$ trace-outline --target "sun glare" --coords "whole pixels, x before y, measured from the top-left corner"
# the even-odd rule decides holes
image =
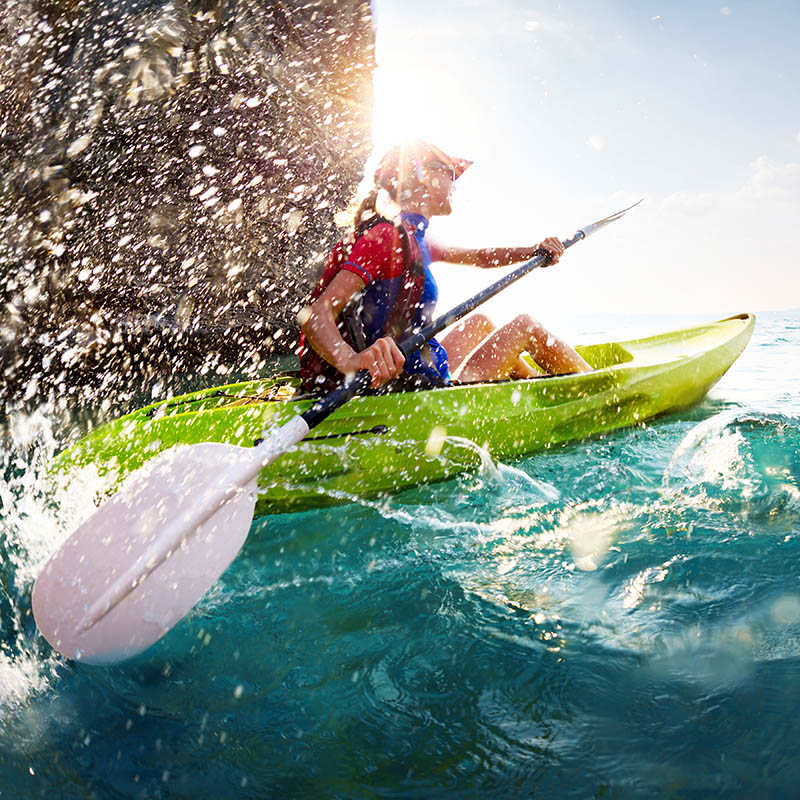
[[[378,66],[374,74],[373,132],[374,151],[367,167],[367,174],[383,154],[394,145],[408,139],[421,138],[435,143],[446,151],[460,154],[475,136],[475,130],[469,130],[465,122],[469,117],[471,125],[473,120],[466,110],[469,106],[469,90],[464,84],[462,71],[453,68],[445,46],[434,38],[427,45],[417,37],[412,51],[409,50],[409,38],[389,22],[383,25],[378,21],[376,56]]]
[[[372,176],[379,160],[391,147],[405,140],[419,138],[432,142],[452,155],[482,162],[486,154],[480,152],[491,138],[491,131],[482,123],[487,115],[475,114],[474,91],[463,70],[454,69],[447,55],[447,46],[440,35],[422,43],[417,35],[410,53],[408,36],[403,36],[396,25],[382,24],[379,18],[377,34],[377,68],[374,74],[373,152],[365,168],[365,176],[359,192],[364,196],[373,185]],[[472,244],[487,243],[475,240],[475,219],[459,201],[459,193],[463,191],[472,198],[491,195],[491,187],[484,184],[488,176],[479,165],[470,169],[455,188],[454,214],[448,218],[437,218],[430,227],[433,237],[449,243]],[[477,271],[460,269],[455,274],[452,268],[438,266],[434,269],[439,285],[441,302],[444,308],[473,294],[487,282]]]
[[[378,68],[375,73],[375,94],[373,128],[375,151],[378,157],[392,146],[406,139],[421,138],[435,142],[441,142],[443,148],[456,132],[448,124],[447,115],[442,113],[446,103],[441,97],[451,97],[458,89],[451,77],[443,76],[433,81],[412,69],[398,70],[388,66]]]

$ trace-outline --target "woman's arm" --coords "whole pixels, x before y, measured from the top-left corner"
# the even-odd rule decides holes
[[[560,240],[555,237],[549,237],[533,247],[492,248],[474,248],[446,247],[438,248],[443,256],[442,260],[449,263],[472,265],[482,268],[488,268],[506,266],[531,259],[538,249],[543,249],[551,254],[550,264],[556,264],[564,250]]]
[[[343,339],[337,326],[339,315],[352,297],[364,288],[365,282],[355,273],[343,270],[336,275],[320,296],[306,309],[307,317],[301,324],[301,328],[312,348],[341,373],[349,375],[365,368],[370,371],[373,389],[379,387],[402,372],[404,357],[394,341],[387,337],[378,340],[363,351],[357,352]]]

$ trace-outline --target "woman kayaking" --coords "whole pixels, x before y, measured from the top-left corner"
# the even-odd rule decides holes
[[[330,390],[361,368],[369,371],[374,389],[390,383],[391,388],[411,389],[460,383],[531,377],[540,374],[520,356],[526,351],[546,373],[557,374],[587,371],[591,369],[576,351],[526,314],[498,329],[483,314],[474,314],[453,328],[440,342],[434,339],[405,360],[394,340],[408,329],[421,327],[431,320],[439,292],[429,267],[434,260],[486,268],[506,266],[532,258],[538,248],[548,252],[554,265],[564,250],[559,238],[549,237],[533,247],[470,248],[444,247],[425,237],[429,221],[433,216],[450,214],[453,183],[473,162],[448,156],[440,149],[421,140],[392,148],[382,159],[375,173],[375,186],[355,213],[353,231],[336,245],[306,309],[301,314],[300,368],[306,391]],[[375,208],[383,190],[401,211],[394,221],[383,218]]]

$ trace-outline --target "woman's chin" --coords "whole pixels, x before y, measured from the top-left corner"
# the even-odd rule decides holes
[[[449,200],[441,204],[438,208],[432,215],[439,216],[444,216],[452,214],[452,207]]]

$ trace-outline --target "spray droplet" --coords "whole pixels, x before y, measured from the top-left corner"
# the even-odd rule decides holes
[[[446,438],[446,428],[437,425],[432,428],[425,446],[425,451],[428,456],[433,457],[440,455]]]

